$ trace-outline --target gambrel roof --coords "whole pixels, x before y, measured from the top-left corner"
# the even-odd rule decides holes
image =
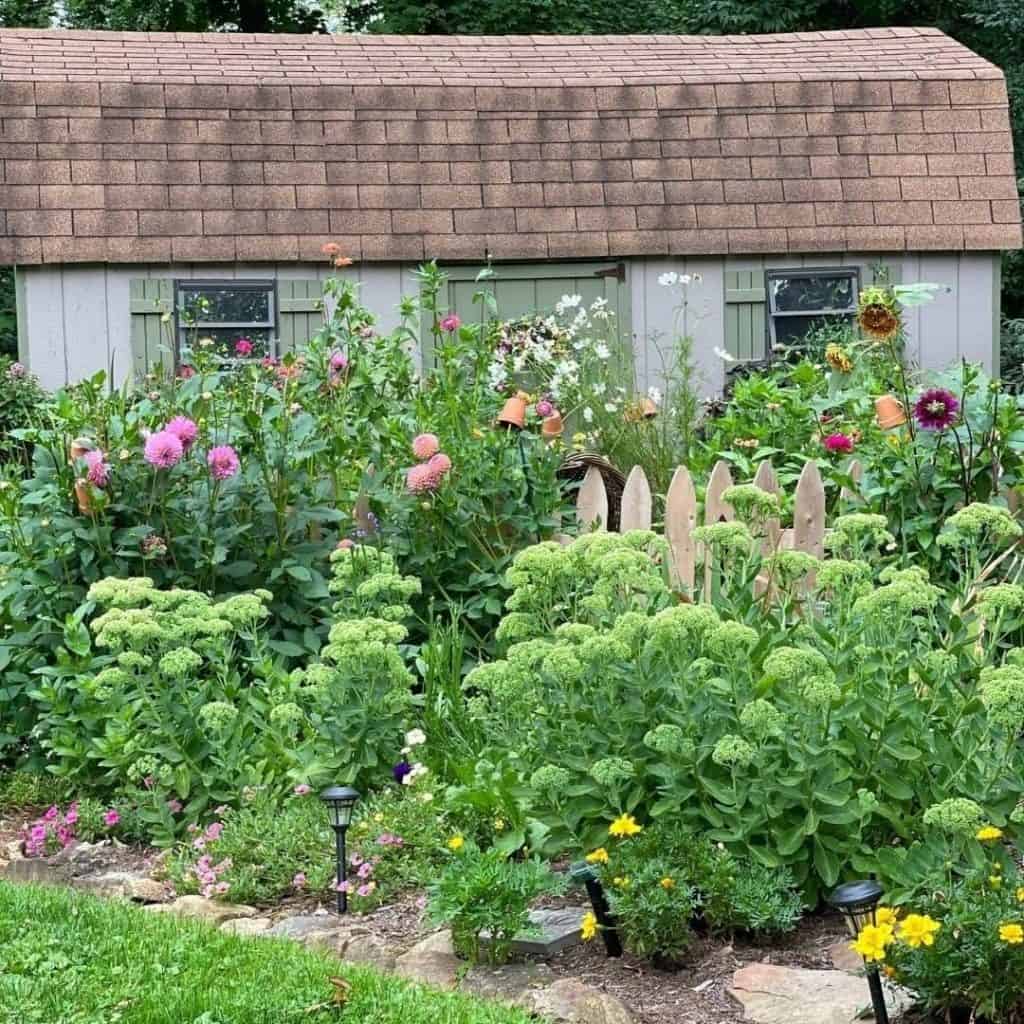
[[[1018,247],[1021,235],[1005,83],[1000,70],[935,29],[893,28],[767,36],[427,37],[115,33],[0,29],[0,262],[132,262],[314,259],[328,240],[362,260],[522,258],[821,251],[986,250]]]

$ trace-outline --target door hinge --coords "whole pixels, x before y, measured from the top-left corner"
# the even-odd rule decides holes
[[[612,276],[621,282],[625,282],[626,278],[626,270],[624,262],[620,262],[614,266],[600,269],[594,271],[594,276],[607,278]]]

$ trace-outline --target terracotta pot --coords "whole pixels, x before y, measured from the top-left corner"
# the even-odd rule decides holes
[[[883,395],[875,400],[876,418],[880,427],[885,430],[900,426],[906,423],[906,414],[900,402],[893,395]]]
[[[74,492],[78,508],[80,512],[86,514],[90,512],[92,507],[92,502],[89,484],[86,479],[77,479],[74,485]]]
[[[69,448],[69,463],[73,464],[77,459],[82,458],[85,454],[93,449],[93,444],[89,439],[82,437],[78,437],[71,442]]]
[[[656,417],[658,412],[657,406],[651,398],[638,399],[626,405],[623,414],[624,422],[631,423],[637,423],[644,419],[652,419]]]
[[[521,393],[507,399],[497,420],[499,425],[519,430],[523,429],[525,423],[527,404],[526,398],[521,397]]]
[[[652,399],[648,397],[643,401],[642,408],[642,414],[644,418],[651,419],[657,416],[658,411],[657,406]]]
[[[542,436],[546,439],[553,440],[562,436],[564,428],[563,420],[559,412],[556,411],[543,419],[542,424]]]

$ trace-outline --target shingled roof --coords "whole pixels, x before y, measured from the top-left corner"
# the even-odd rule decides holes
[[[315,259],[327,240],[362,260],[519,258],[820,251],[1014,248],[1022,244],[1006,93],[1000,70],[935,29],[897,28],[768,36],[450,37],[195,35],[0,30],[0,262],[271,260]]]

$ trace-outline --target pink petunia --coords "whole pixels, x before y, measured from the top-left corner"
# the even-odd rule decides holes
[[[428,460],[438,452],[440,447],[439,439],[433,433],[423,433],[416,436],[413,440],[411,446],[412,452],[416,459],[422,462]]]
[[[352,881],[347,880],[337,884],[335,887],[336,891],[342,893],[351,893],[354,887]]]
[[[236,452],[232,446],[228,445],[214,447],[208,452],[207,460],[211,474],[215,480],[221,481],[233,477],[240,471],[240,461]]]
[[[166,805],[171,814],[177,814],[181,812],[183,808],[182,804],[179,800],[171,798],[173,799],[168,800]]]
[[[304,783],[295,786],[293,790],[294,794],[298,796],[305,796],[312,792],[312,787]]]
[[[184,453],[184,447],[180,439],[174,434],[166,430],[162,430],[150,435],[145,442],[144,452],[146,461],[158,469],[170,469],[180,461]]]
[[[208,841],[215,841],[220,838],[222,832],[224,827],[223,823],[218,821],[210,824],[205,830],[204,835]]]
[[[306,875],[302,872],[297,872],[292,879],[292,887],[297,890],[305,888],[307,881]]]
[[[366,879],[373,875],[374,868],[373,863],[365,862],[360,865],[357,871],[357,874],[360,879]]]
[[[105,462],[105,454],[99,450],[93,450],[85,453],[83,459],[87,466],[87,481],[97,488],[104,488],[109,481],[111,467],[109,463]]]
[[[114,809],[110,809],[105,814],[103,818],[104,825],[108,828],[111,828],[117,825],[120,821],[120,814]]]
[[[373,882],[368,882],[358,887],[357,891],[357,895],[361,897],[366,897],[372,894],[376,888],[376,884]]]
[[[198,436],[198,428],[195,422],[188,417],[179,415],[171,419],[165,426],[164,430],[175,435],[179,440],[186,452]]]
[[[461,323],[460,319],[457,315],[452,313],[447,315],[440,320],[440,329],[446,332],[454,332],[460,327]]]
[[[73,802],[69,807],[64,817],[65,824],[69,826],[74,825],[78,820],[78,806],[77,802]]]
[[[236,356],[240,358],[246,358],[252,355],[254,347],[252,341],[248,338],[238,338],[235,344],[234,349]]]

